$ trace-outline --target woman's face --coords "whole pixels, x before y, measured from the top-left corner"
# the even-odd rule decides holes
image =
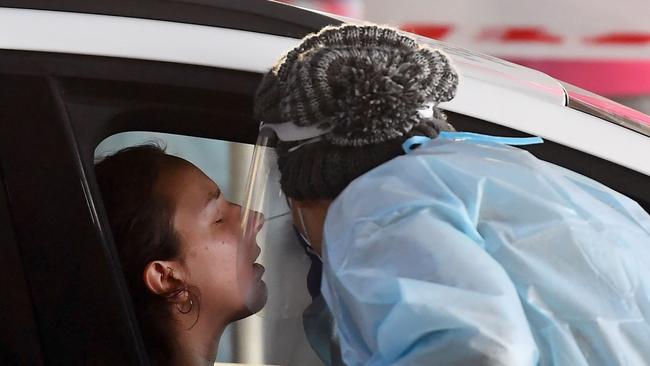
[[[199,169],[186,161],[179,159],[178,164],[162,173],[158,182],[158,187],[174,204],[173,224],[181,242],[179,265],[182,270],[182,276],[187,285],[197,287],[200,293],[201,317],[213,315],[218,320],[232,321],[247,316],[260,310],[266,302],[266,287],[261,278],[265,268],[255,262],[261,250],[254,240],[242,243],[241,224],[242,210],[240,206],[227,201],[217,185]],[[263,224],[263,219],[258,213],[254,222],[257,232]]]

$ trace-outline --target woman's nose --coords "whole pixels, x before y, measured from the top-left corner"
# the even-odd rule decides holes
[[[248,210],[248,215],[245,215],[244,211],[245,209],[241,205],[235,204],[239,209],[242,217],[246,216],[248,217],[247,224],[248,228],[254,228],[255,232],[259,232],[265,223],[265,219],[264,215],[260,212],[253,210]]]

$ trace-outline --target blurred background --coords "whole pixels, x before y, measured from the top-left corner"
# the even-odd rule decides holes
[[[282,0],[285,3],[392,26],[501,58],[541,71],[549,75],[617,101],[650,115],[650,23],[647,18],[650,13],[650,0],[550,0],[538,1],[498,0],[456,0],[452,1],[428,0]]]

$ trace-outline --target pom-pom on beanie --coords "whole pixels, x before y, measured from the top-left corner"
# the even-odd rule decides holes
[[[297,47],[289,52],[266,77],[258,92],[256,103],[256,114],[267,123],[293,122],[298,126],[318,125],[324,129],[333,129],[325,137],[336,145],[345,146],[359,146],[383,142],[404,135],[422,120],[418,112],[428,103],[434,104],[451,100],[455,95],[458,78],[447,57],[442,52],[419,44],[413,39],[390,28],[375,26],[344,25],[337,27],[328,27],[316,34],[309,36]]]

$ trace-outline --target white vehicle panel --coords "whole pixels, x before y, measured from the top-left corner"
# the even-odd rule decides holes
[[[276,62],[282,52],[290,49],[300,43],[297,39],[244,31],[182,23],[123,17],[35,10],[0,8],[0,48],[8,49],[66,53],[150,60],[217,67],[255,72],[265,72]]]
[[[646,174],[650,176],[650,166],[647,162],[647,156],[650,156],[650,138],[642,134],[579,111],[526,96],[509,89],[492,85],[486,85],[479,81],[465,84],[463,88],[459,88],[457,96],[452,102],[446,103],[443,107],[448,110],[464,114],[525,132],[590,154]]]
[[[299,39],[221,28],[162,21],[110,16],[46,11],[0,8],[0,49],[39,51],[128,58],[208,66],[262,73],[268,70],[282,54],[299,43]],[[422,39],[435,47],[441,48],[451,56],[462,75],[456,99],[440,105],[446,109],[523,131],[611,161],[650,176],[650,166],[645,158],[650,155],[650,138],[641,134],[581,112],[565,107],[565,91],[556,80],[542,73],[491,57],[472,52],[440,42]]]

